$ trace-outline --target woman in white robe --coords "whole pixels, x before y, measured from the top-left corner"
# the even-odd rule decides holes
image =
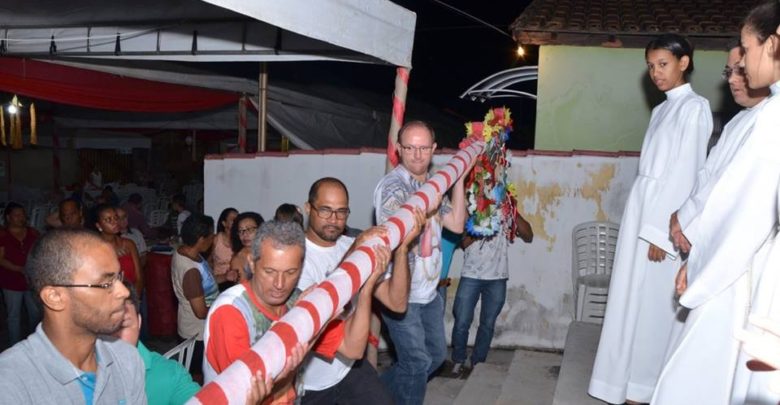
[[[750,234],[745,236],[731,231],[727,236],[746,240],[754,239],[750,254],[744,255],[742,263],[733,263],[728,267],[708,264],[708,271],[720,272],[740,269],[738,278],[731,278],[717,295],[694,307],[691,303],[699,303],[702,284],[697,282],[691,294],[686,294],[681,301],[690,309],[679,337],[669,345],[669,355],[662,371],[651,403],[669,405],[699,403],[711,405],[728,404],[738,352],[738,344],[732,335],[735,327],[740,328],[744,322],[745,310],[750,293],[749,261],[762,241],[772,239],[773,234],[770,220],[756,222],[737,220],[739,227]],[[749,142],[757,117],[767,102],[768,88],[749,89],[740,65],[742,57],[741,47],[737,43],[728,56],[727,68],[729,85],[735,101],[745,108],[727,124],[718,143],[711,151],[692,194],[672,218],[670,233],[679,247],[689,242],[692,248],[687,267],[695,278],[706,258],[700,254],[710,241],[710,237],[723,235],[723,215],[754,215],[754,219],[762,216],[773,218],[774,209],[771,198],[764,198],[768,204],[757,204],[748,210],[734,209],[724,212],[720,209],[723,205],[744,204],[755,199],[740,193],[723,183],[748,184],[753,191],[772,190],[763,179],[768,179],[769,183],[777,182],[777,174],[766,170],[756,173],[740,171],[737,167],[752,164],[758,158],[752,153],[755,144]],[[757,180],[753,185],[736,175],[746,174]],[[727,275],[713,278],[721,282],[727,279]],[[734,259],[737,255],[727,254],[728,259]],[[699,240],[703,231],[704,242]],[[683,283],[677,293],[684,290]],[[702,215],[706,220],[700,225]],[[723,182],[718,181],[727,173]],[[740,194],[744,198],[733,198]],[[749,146],[743,151],[744,144]]]
[[[675,322],[674,278],[680,264],[668,234],[669,217],[691,193],[696,177],[706,158],[706,148],[712,129],[712,119],[708,101],[694,92],[685,79],[693,67],[693,49],[684,37],[674,34],[664,34],[653,41],[646,47],[646,59],[650,77],[658,89],[665,92],[668,99],[653,109],[649,126],[644,139],[639,164],[639,172],[630,192],[623,216],[612,274],[604,323],[588,392],[595,397],[611,403],[648,402],[651,398],[662,363],[668,340]]]
[[[780,28],[780,0],[773,0],[764,3],[753,9],[746,19],[741,32],[742,45],[745,51],[743,62],[751,86],[774,82],[772,89],[773,95],[767,105],[762,111],[757,122],[754,137],[761,136],[764,140],[761,157],[763,161],[780,166],[780,94]],[[755,286],[749,311],[752,316],[765,317],[775,321],[780,321],[780,243],[776,242]],[[771,390],[769,386],[771,377],[777,378],[780,371],[746,372],[745,365],[748,356],[742,355],[738,359],[731,404],[777,404],[780,400],[780,393]],[[770,189],[777,195],[780,191],[780,181],[776,180]],[[780,207],[780,200],[775,200],[775,215]],[[756,333],[766,333],[761,330]]]

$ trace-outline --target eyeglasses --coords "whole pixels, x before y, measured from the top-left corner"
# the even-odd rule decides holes
[[[312,204],[311,205],[315,210],[318,216],[323,219],[328,219],[332,217],[335,212],[337,219],[342,220],[347,218],[351,212],[349,208],[345,208],[334,210],[328,207],[317,207]]]
[[[736,74],[740,76],[744,76],[745,74],[745,69],[742,67],[738,67],[734,68],[726,67],[722,72],[722,77],[724,80],[728,80],[730,78],[732,74]]]
[[[53,287],[79,288],[97,288],[101,289],[108,290],[112,289],[116,282],[122,283],[124,280],[124,275],[122,271],[117,272],[111,280],[105,283],[97,284],[52,284]]]
[[[403,152],[408,154],[412,154],[418,151],[422,154],[428,154],[432,152],[433,148],[433,146],[420,146],[418,147],[410,145],[404,145],[400,144],[401,148]]]
[[[251,234],[255,232],[258,228],[259,227],[255,226],[253,227],[249,227],[242,229],[238,229],[238,234],[241,236],[243,236]]]

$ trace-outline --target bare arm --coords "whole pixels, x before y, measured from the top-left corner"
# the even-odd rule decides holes
[[[426,221],[424,212],[417,207],[415,210],[415,223],[414,227],[394,252],[393,259],[393,270],[390,278],[379,284],[374,291],[374,297],[378,299],[387,309],[397,313],[405,313],[407,306],[411,279],[409,269],[408,256],[410,244],[416,239]]]
[[[135,285],[136,291],[139,295],[142,293],[144,286],[144,281],[143,274],[141,266],[141,262],[137,248],[135,244],[131,239],[123,238],[124,247],[130,252],[133,261],[136,277]]]
[[[516,221],[517,227],[516,232],[516,236],[521,238],[525,243],[531,243],[533,239],[533,231],[531,226],[529,222],[522,217],[519,212],[517,212]]]
[[[461,233],[463,232],[466,219],[465,194],[464,180],[466,176],[466,172],[454,184],[451,190],[451,211],[442,217],[442,223],[445,228],[455,233]]]
[[[456,181],[451,190],[451,211],[445,215],[442,221],[442,225],[454,233],[463,233],[467,215],[466,211],[465,190],[464,181],[476,163],[478,159],[475,158],[462,174],[460,178]]]
[[[23,270],[22,266],[19,266],[12,263],[7,259],[5,257],[5,249],[4,247],[0,247],[0,265],[9,270],[18,272],[22,272]]]
[[[384,246],[375,246],[374,251],[376,259],[376,264],[371,274],[360,291],[355,311],[350,318],[345,321],[344,330],[344,338],[339,347],[338,352],[347,358],[356,359],[362,358],[365,351],[368,338],[371,316],[371,305],[374,288],[379,277],[383,274],[389,260],[390,252],[388,248]]]
[[[182,283],[182,289],[185,297],[190,304],[194,315],[199,319],[205,319],[208,313],[208,307],[206,306],[204,292],[202,286],[202,280],[199,271],[195,268],[191,268],[185,272]]]

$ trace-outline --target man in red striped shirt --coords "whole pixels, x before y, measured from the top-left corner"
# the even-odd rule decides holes
[[[257,231],[249,260],[252,277],[222,293],[211,307],[206,322],[204,334],[204,376],[207,383],[250,349],[258,339],[299,300],[301,293],[296,287],[301,274],[305,248],[303,229],[295,222],[270,221],[263,224]],[[370,319],[371,297],[376,282],[388,262],[390,253],[386,247],[375,247],[376,265],[360,293],[355,312],[348,320],[331,322],[313,346],[313,350],[321,356],[332,358],[338,353],[342,356],[355,359],[362,358],[367,339],[360,337],[368,333]],[[288,377],[275,383],[272,393],[264,404],[292,404],[296,396],[293,383],[294,373]]]

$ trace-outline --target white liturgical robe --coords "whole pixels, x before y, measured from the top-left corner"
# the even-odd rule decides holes
[[[667,100],[653,109],[649,126],[644,139],[639,164],[639,173],[631,189],[622,218],[603,328],[588,392],[593,396],[611,403],[623,403],[627,399],[643,402],[650,401],[661,368],[668,339],[676,319],[676,305],[674,299],[674,278],[679,265],[668,231],[669,218],[690,194],[699,171],[703,167],[706,157],[706,148],[712,129],[712,119],[708,101],[694,92],[688,83],[666,92]],[[647,256],[650,242],[668,253],[666,259],[659,263],[650,262]]]
[[[700,403],[709,405],[728,404],[738,350],[738,343],[733,337],[733,329],[741,327],[744,321],[745,310],[750,293],[749,277],[743,276],[720,294],[701,305],[691,309],[679,336],[670,341],[667,360],[658,381],[652,403],[666,405]],[[739,154],[743,144],[748,144],[757,116],[767,102],[766,99],[752,108],[743,110],[728,123],[719,142],[712,150],[703,169],[699,174],[694,191],[678,212],[684,232],[693,245],[688,264],[690,274],[700,271],[699,234],[692,229],[698,229],[699,217],[703,209],[716,205],[718,199],[734,200],[736,196],[722,193],[728,189],[715,186],[732,161],[738,164],[746,159]],[[704,224],[700,227],[706,232],[724,231],[713,224]]]

